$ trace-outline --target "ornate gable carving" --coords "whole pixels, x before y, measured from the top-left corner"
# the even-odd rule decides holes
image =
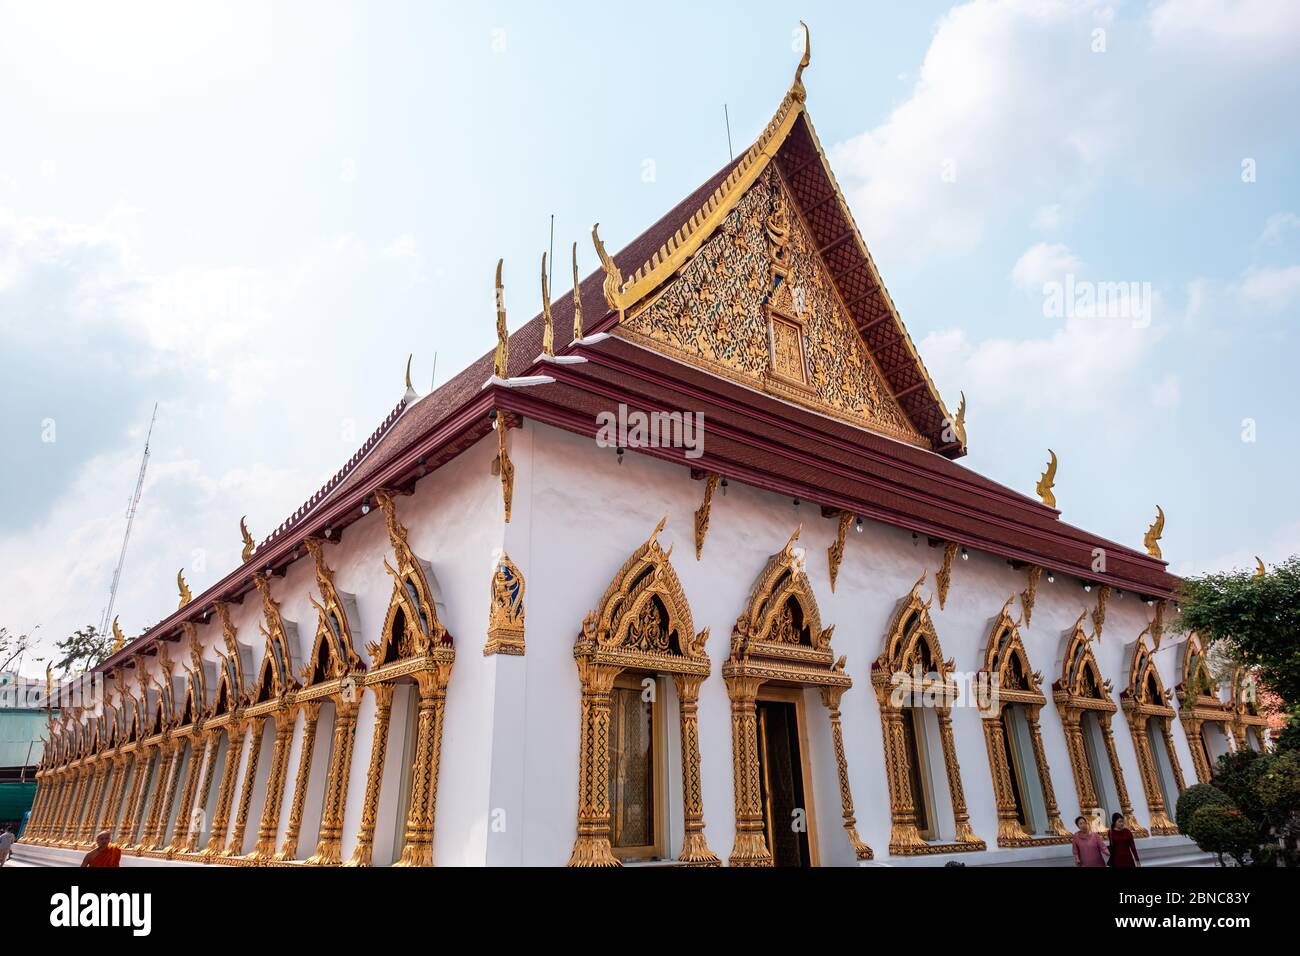
[[[849,318],[808,229],[775,168],[769,167],[727,216],[723,224],[661,292],[628,314],[618,327],[621,335],[746,385],[922,447],[930,447],[901,410]]]
[[[384,515],[396,563],[396,568],[385,559],[384,566],[394,581],[394,589],[380,640],[366,645],[373,667],[442,654],[451,660],[453,640],[438,618],[436,607],[423,565],[412,551],[407,541],[407,530],[398,519],[391,494],[381,490],[374,495]]]

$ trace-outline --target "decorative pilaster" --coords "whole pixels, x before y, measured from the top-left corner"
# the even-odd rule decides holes
[[[1039,708],[1033,707],[1028,709],[1028,718],[1036,767],[1043,788],[1045,807],[1050,831],[1061,836],[1069,836],[1070,832],[1064,825],[1060,817],[1058,805],[1042,740],[1039,718]]]
[[[1116,748],[1109,715],[1100,722],[1109,761],[1114,778],[1123,814],[1135,837],[1149,837],[1149,831],[1139,823],[1134,815]]]
[[[336,699],[336,711],[318,842],[316,852],[306,861],[309,865],[338,866],[341,862],[341,845],[342,829],[355,733],[358,706],[355,701],[346,701],[340,697]]]
[[[171,831],[169,840],[163,851],[170,858],[188,847],[190,822],[199,783],[199,776],[203,766],[208,737],[200,728],[196,727],[192,732],[190,739],[190,754],[185,770],[185,783],[176,817],[176,821]]]
[[[1136,715],[1130,724],[1141,777],[1150,815],[1150,829],[1153,835],[1177,835],[1177,828],[1168,817],[1148,734],[1140,715]]]
[[[75,842],[75,822],[82,800],[87,774],[85,769],[79,767],[72,771],[72,784],[69,799],[59,822],[57,836],[59,845],[69,845]]]
[[[847,762],[843,740],[840,705],[845,688],[841,687],[824,687],[820,690],[822,702],[829,710],[842,806],[843,824],[856,858],[861,861],[873,859],[874,854],[871,848],[861,840],[856,830],[856,819],[847,768]]]
[[[291,709],[284,709],[276,715],[276,734],[274,742],[271,766],[269,770],[262,815],[259,825],[257,841],[253,850],[246,858],[252,860],[271,860],[276,852],[275,840],[277,836],[287,774],[287,764],[294,731],[295,715]]]
[[[171,771],[176,751],[176,742],[169,740],[165,740],[159,744],[159,764],[157,784],[154,788],[140,842],[140,848],[145,851],[160,848],[162,841],[161,829],[165,826],[164,806],[169,803],[169,796],[174,796],[175,782],[172,778]]]
[[[1010,776],[1011,770],[1005,756],[1006,751],[1005,732],[1000,715],[982,719],[984,728],[994,790],[997,821],[997,833],[996,840],[998,846],[1022,846],[1031,839],[1020,821],[1014,792]]]
[[[119,837],[119,841],[127,851],[133,849],[143,813],[143,805],[147,797],[147,791],[152,769],[154,756],[152,748],[141,746],[135,753],[135,771],[133,778]]]
[[[937,709],[942,749],[952,801],[955,826],[955,835],[958,842],[983,845],[983,841],[973,833],[970,823],[953,738],[950,713],[946,708]]]
[[[279,852],[273,858],[278,861],[287,861],[297,859],[304,805],[310,778],[321,701],[312,701],[303,705],[304,718],[303,735],[294,791],[284,840]]]
[[[100,802],[110,766],[110,762],[101,758],[97,760],[93,766],[93,779],[86,808],[83,812],[78,831],[79,842],[90,845],[95,835],[92,831],[96,823]]]
[[[702,789],[698,725],[698,691],[704,675],[675,674],[673,679],[679,701],[683,800],[684,834],[682,849],[677,862],[698,866],[721,866],[721,859],[709,849],[704,832]]]
[[[1089,769],[1086,748],[1083,738],[1079,712],[1063,713],[1063,722],[1071,764],[1072,772],[1079,801],[1079,815],[1095,820],[1099,813],[1099,803],[1093,785]]]
[[[728,863],[732,866],[772,866],[774,861],[766,842],[760,784],[761,771],[758,747],[758,733],[756,703],[758,689],[764,681],[760,678],[745,676],[725,676],[731,701],[734,786],[736,798],[735,842]]]
[[[343,865],[351,867],[367,867],[371,865],[378,806],[381,792],[390,724],[392,702],[395,686],[390,682],[384,682],[370,687],[376,698],[376,708],[371,751],[357,843],[351,859]]]
[[[1171,721],[1165,719],[1162,723],[1163,732],[1167,750],[1172,766],[1176,782],[1180,795],[1186,788],[1184,777],[1174,744],[1171,726]]]
[[[205,735],[207,740],[201,789],[196,795],[196,805],[200,810],[199,820],[195,819],[194,807],[190,811],[190,817],[186,822],[186,838],[183,845],[183,852],[190,853],[197,851],[202,829],[201,813],[206,811],[212,789],[216,763],[220,750],[219,729]],[[214,833],[216,832],[214,812]]]
[[[903,721],[911,716],[896,708],[882,705],[882,715],[884,727],[884,746],[891,810],[890,852],[894,854],[905,854],[925,845],[917,826],[916,808],[913,802],[910,784],[910,760]]]
[[[579,744],[579,778],[577,836],[567,865],[573,867],[616,867],[622,865],[613,854],[610,839],[609,754],[608,750],[611,714],[611,691],[619,669],[608,665],[596,664],[585,658],[576,658],[582,689]]]
[[[446,687],[452,664],[439,662],[429,669],[415,673],[420,695],[416,733],[416,752],[412,770],[411,787],[403,851],[396,867],[432,866],[432,844],[436,813],[436,802],[441,740],[445,710]]]
[[[115,776],[103,816],[99,827],[99,831],[108,831],[111,838],[116,835],[115,831],[122,802],[126,796],[128,781],[134,761],[131,755],[120,754],[114,757]]]
[[[252,722],[246,771],[230,839],[222,856],[242,856],[242,849],[260,757],[261,743],[265,728],[266,717],[255,717]]]

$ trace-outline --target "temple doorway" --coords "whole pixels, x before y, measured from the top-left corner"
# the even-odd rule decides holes
[[[812,865],[809,840],[810,817],[805,789],[803,752],[798,704],[791,699],[760,699],[756,703],[764,828],[775,866],[807,867]]]

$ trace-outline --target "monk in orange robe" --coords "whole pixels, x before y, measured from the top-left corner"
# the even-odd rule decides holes
[[[116,845],[110,843],[110,831],[103,831],[96,835],[96,848],[85,855],[81,864],[81,868],[120,867],[121,849]]]

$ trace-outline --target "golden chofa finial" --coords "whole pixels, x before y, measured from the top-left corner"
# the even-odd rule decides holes
[[[1256,555],[1257,566],[1255,574],[1256,577],[1264,577],[1266,574],[1266,568],[1263,560]]]
[[[542,308],[544,325],[543,330],[543,341],[542,345],[543,355],[554,356],[554,326],[551,305],[547,267],[547,253],[542,253],[541,270]]]
[[[810,34],[806,23],[801,20],[800,24],[804,32],[804,51],[798,65],[790,91],[791,96],[796,100],[803,101],[807,95],[802,80],[803,71],[810,63]]]
[[[504,293],[502,277],[503,259],[499,259],[496,269],[495,277],[496,321],[497,343],[494,362],[494,375],[501,380],[507,378],[508,372],[508,332],[506,322],[506,312],[504,304]]]
[[[111,653],[115,654],[122,650],[126,643],[126,638],[120,628],[118,618],[116,615],[112,622],[112,631],[114,638],[114,642]]]
[[[612,310],[620,309],[618,298],[624,282],[621,272],[608,253],[598,234],[598,222],[592,226],[592,240],[605,275],[603,286],[603,292],[608,307]]]
[[[1055,508],[1056,504],[1056,499],[1053,491],[1058,461],[1056,453],[1049,448],[1050,459],[1034,490],[1046,506]]]
[[[583,326],[582,307],[577,257],[577,242],[574,240],[572,248],[573,294],[573,337],[575,341],[584,337]]]
[[[953,430],[958,440],[963,448],[967,445],[966,438],[965,418],[967,406],[966,398],[963,390],[960,394],[960,402],[955,416],[953,422]]]
[[[1148,529],[1144,537],[1144,545],[1149,555],[1158,559],[1163,556],[1158,542],[1162,536],[1165,520],[1165,516],[1161,507],[1157,505],[1157,517]]]
[[[246,524],[246,515],[240,518],[240,531],[243,544],[241,552],[241,559],[245,564],[252,558],[255,548],[255,542]]]
[[[191,592],[183,576],[183,569],[179,569],[177,577],[177,581],[180,597],[178,609],[183,608],[191,602],[192,598]]]

